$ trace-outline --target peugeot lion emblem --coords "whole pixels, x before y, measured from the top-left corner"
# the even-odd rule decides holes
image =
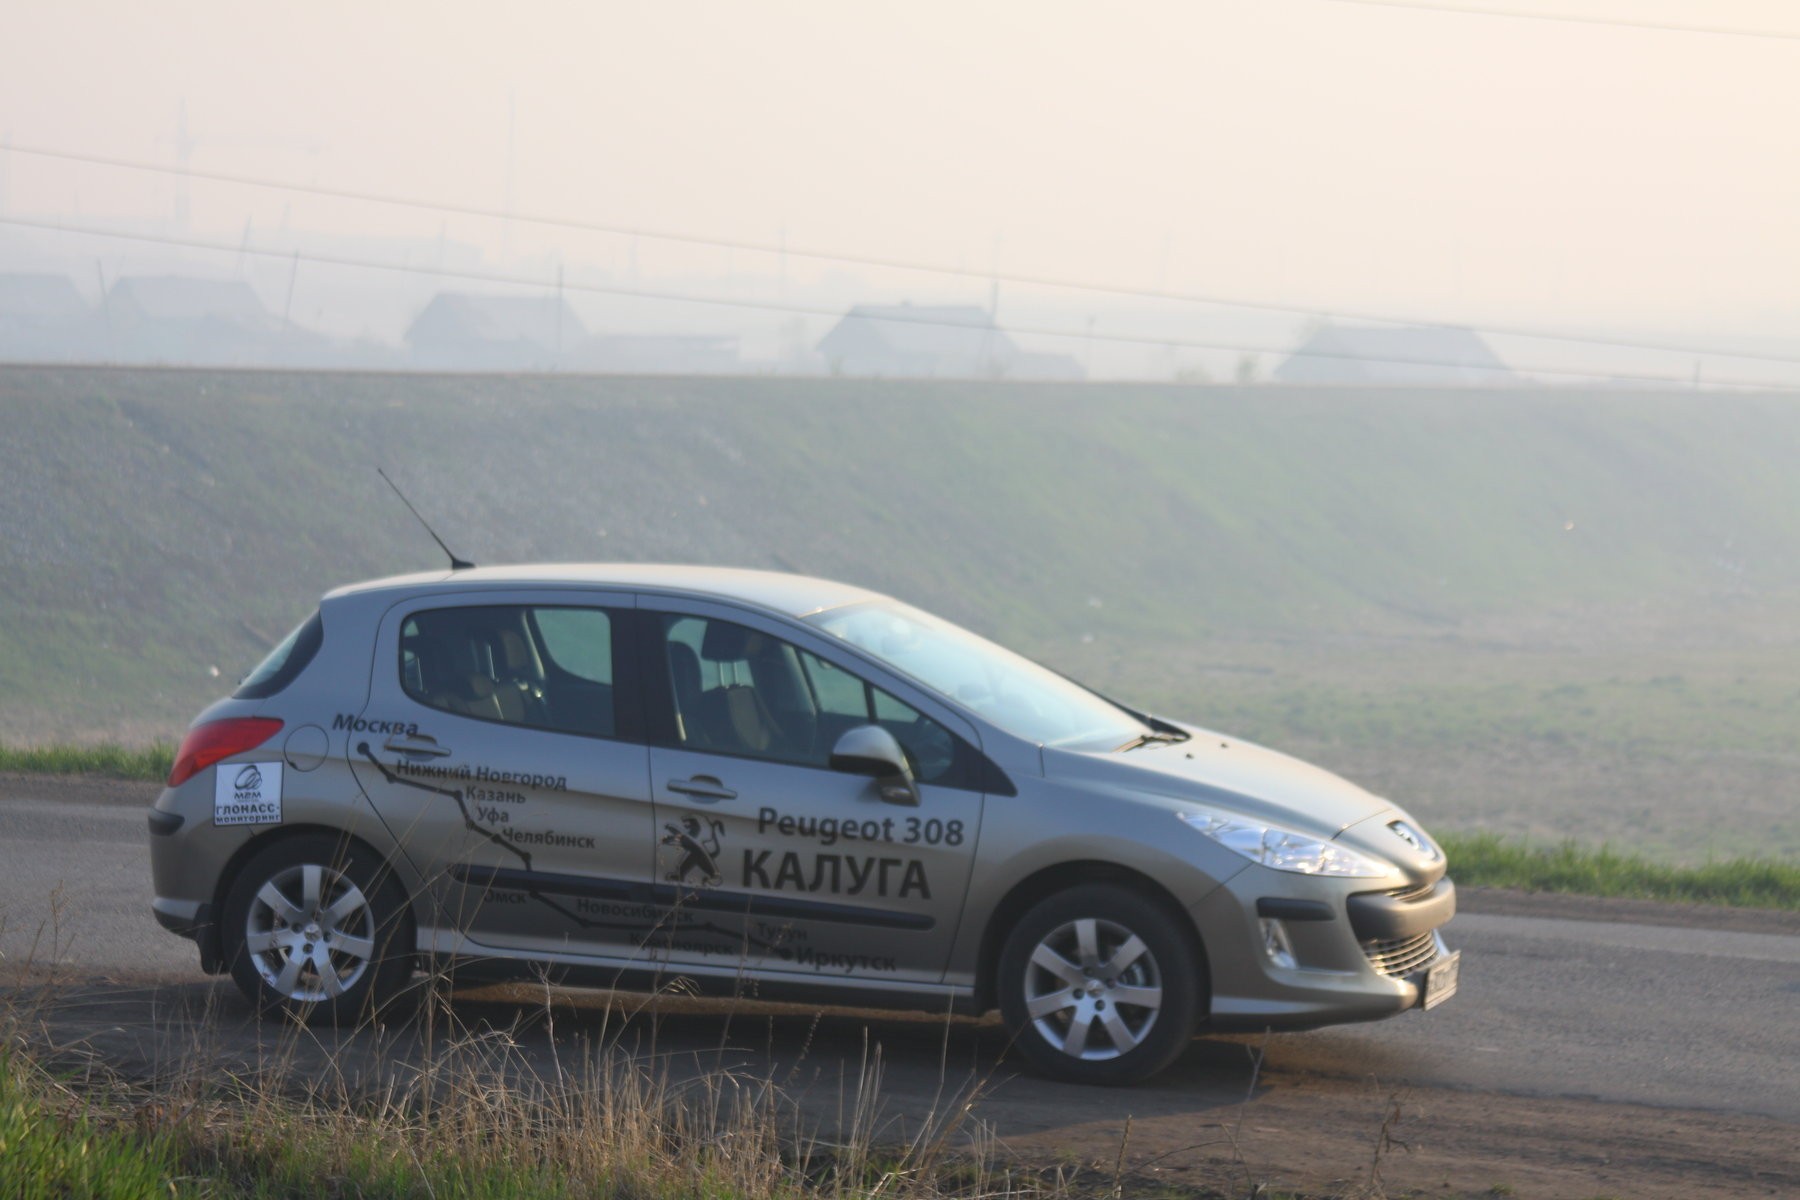
[[[1405,821],[1396,821],[1389,824],[1390,830],[1420,853],[1426,860],[1436,860],[1437,851],[1426,841],[1422,835]]]

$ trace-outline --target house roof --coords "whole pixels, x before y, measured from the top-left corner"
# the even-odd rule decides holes
[[[567,301],[555,296],[505,296],[465,293],[441,292],[422,310],[407,332],[409,342],[442,340],[495,343],[527,342],[545,348],[572,347],[586,336],[586,329]]]
[[[171,276],[120,277],[108,292],[108,307],[114,315],[130,312],[152,320],[187,321],[211,319],[233,323],[252,328],[269,328],[277,323],[247,282],[240,280],[224,280]]]
[[[0,317],[42,320],[77,318],[87,315],[91,309],[67,276],[45,273],[0,274]]]
[[[857,305],[820,342],[817,349],[828,357],[884,351],[893,355],[981,365],[985,363],[1006,362],[1017,354],[1016,346],[1006,334],[996,327],[989,312],[976,306],[918,306],[903,304],[897,306]]]
[[[1286,382],[1456,384],[1494,384],[1512,381],[1513,373],[1473,329],[1449,326],[1419,326],[1392,328],[1327,325],[1315,331],[1274,372],[1275,379]]]

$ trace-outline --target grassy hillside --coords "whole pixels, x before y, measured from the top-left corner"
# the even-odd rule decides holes
[[[440,556],[374,474],[384,464],[455,549],[474,560],[647,559],[786,567],[863,583],[920,603],[1131,694],[1301,750],[1339,748],[1342,762],[1377,777],[1420,747],[1519,760],[1506,746],[1554,756],[1588,742],[1638,769],[1667,757],[1702,713],[1732,754],[1782,755],[1797,707],[1786,632],[1800,575],[1800,404],[1783,397],[1568,392],[1380,394],[1305,390],[767,380],[541,379],[1,369],[0,740],[172,737],[204,700],[223,690],[330,585],[439,564]]]

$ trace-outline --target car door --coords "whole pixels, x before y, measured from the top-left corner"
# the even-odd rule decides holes
[[[654,950],[672,964],[797,975],[863,986],[940,981],[961,914],[979,833],[983,799],[973,727],[928,698],[851,666],[835,639],[777,619],[700,601],[678,604],[644,599],[644,654],[656,820],[657,878],[670,914]],[[832,744],[848,728],[872,723],[891,729],[915,761],[917,807],[885,801],[875,779],[830,769]]]
[[[457,937],[484,947],[555,954],[629,955],[656,915],[647,908],[653,823],[632,635],[633,597],[624,593],[548,591],[435,595],[404,602],[386,613],[378,633],[368,707],[352,717],[351,760],[365,793],[420,874],[432,882],[444,931],[458,950]]]

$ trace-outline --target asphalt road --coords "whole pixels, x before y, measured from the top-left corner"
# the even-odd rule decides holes
[[[664,1004],[653,1035],[664,1061],[692,1059],[690,1069],[769,1072],[830,1097],[853,1085],[865,1053],[879,1043],[888,1112],[918,1112],[973,1076],[988,1081],[982,1112],[1010,1148],[1093,1148],[1098,1158],[1132,1115],[1139,1151],[1191,1142],[1193,1129],[1232,1112],[1247,1147],[1263,1137],[1270,1155],[1291,1154],[1296,1124],[1316,1153],[1366,1158],[1368,1140],[1397,1096],[1422,1119],[1444,1162],[1402,1164],[1474,1188],[1486,1173],[1526,1195],[1588,1195],[1627,1183],[1640,1195],[1764,1195],[1800,1190],[1800,956],[1800,932],[1782,918],[1717,922],[1773,931],[1705,927],[1691,909],[1679,914],[1687,927],[1656,923],[1657,906],[1636,906],[1631,922],[1464,911],[1446,933],[1465,952],[1460,994],[1438,1009],[1381,1022],[1270,1038],[1201,1038],[1168,1074],[1143,1087],[1114,1092],[1054,1085],[1017,1073],[995,1024],[839,1013],[822,1019],[769,1006],[747,1013],[704,1004]],[[172,1043],[194,1044],[193,1027],[203,1019],[230,1024],[249,1057],[262,1036],[229,986],[200,976],[193,946],[160,930],[151,919],[144,808],[155,789],[10,779],[0,779],[0,972],[55,965],[71,1002],[57,1027],[130,1067],[166,1063]],[[616,1037],[618,1022],[599,1001],[575,999],[561,1030],[532,1033],[552,1055],[558,1036]],[[537,1000],[486,993],[461,1002],[466,1019],[517,1025]],[[1344,1178],[1346,1167],[1334,1161],[1292,1178]]]

